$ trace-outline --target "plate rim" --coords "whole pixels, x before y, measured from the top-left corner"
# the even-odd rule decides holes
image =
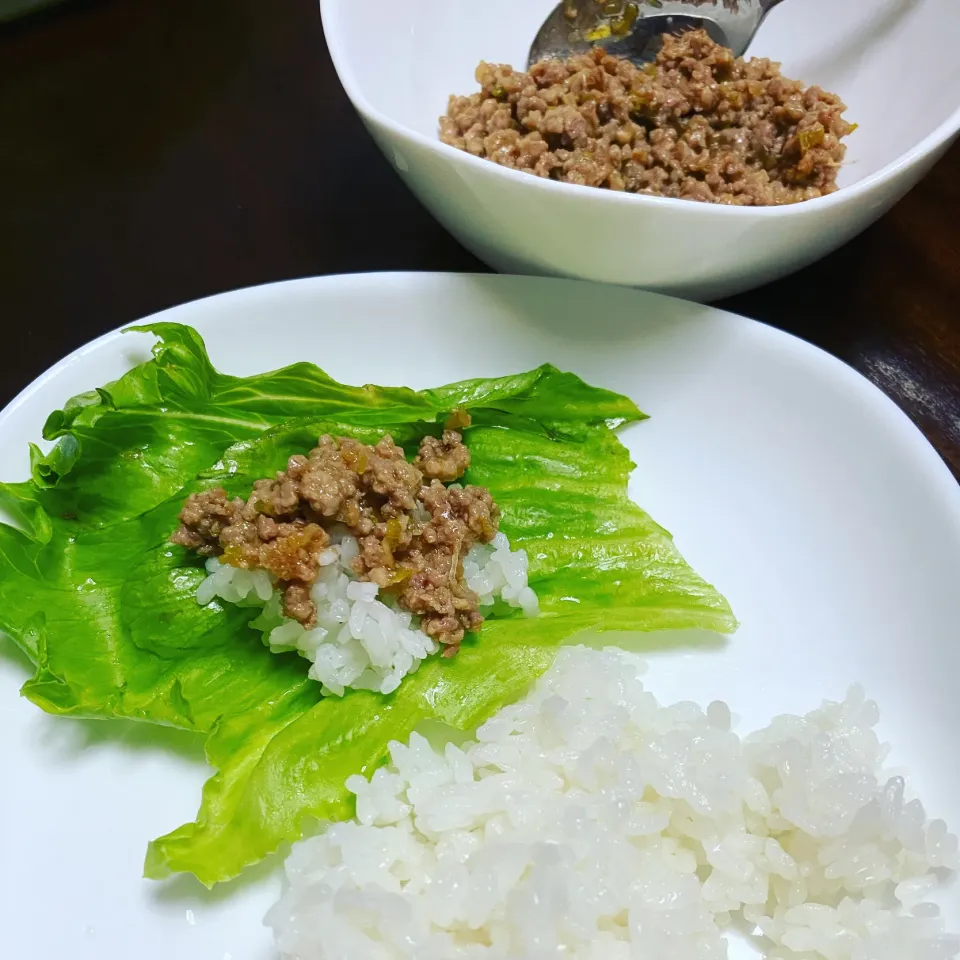
[[[7,420],[39,391],[58,378],[61,373],[121,337],[133,327],[162,322],[178,322],[201,326],[205,318],[192,321],[178,315],[202,310],[211,305],[274,295],[296,290],[321,290],[342,285],[366,287],[393,284],[430,287],[439,284],[477,283],[492,286],[567,286],[592,287],[603,293],[614,290],[653,304],[666,303],[681,304],[693,314],[702,313],[701,322],[715,323],[719,319],[735,328],[781,344],[812,365],[821,367],[862,397],[912,448],[913,457],[939,487],[960,526],[960,484],[931,442],[898,404],[878,386],[848,363],[802,337],[758,320],[714,306],[651,291],[576,279],[475,272],[409,271],[371,271],[300,277],[230,289],[173,305],[123,324],[81,345],[48,368],[23,388],[0,412],[0,440]]]
[[[708,324],[722,323],[732,339],[743,335],[763,350],[781,351],[800,362],[804,377],[825,376],[838,385],[844,402],[861,402],[872,432],[884,432],[877,442],[895,445],[910,461],[907,465],[916,483],[936,497],[935,509],[948,525],[947,537],[960,548],[960,486],[931,443],[889,396],[855,369],[812,343],[762,322],[713,307],[645,291],[573,280],[463,273],[380,272],[309,277],[241,288],[178,304],[105,333],[73,350],[30,383],[0,412],[0,441],[10,419],[22,407],[35,403],[34,396],[87,357],[105,349],[122,357],[124,364],[132,362],[123,353],[121,332],[141,323],[184,322],[194,324],[203,335],[229,321],[230,304],[268,304],[296,292],[301,296],[294,313],[299,313],[310,299],[324,300],[329,291],[354,292],[361,298],[365,291],[403,290],[415,300],[443,288],[447,293],[466,283],[488,289],[535,287],[570,290],[572,284],[597,289],[600,297],[612,292],[620,306],[633,301],[648,314],[662,304],[684,305],[677,320]],[[642,339],[629,349],[643,350]],[[317,325],[327,322],[321,315]],[[502,298],[509,304],[510,294]]]

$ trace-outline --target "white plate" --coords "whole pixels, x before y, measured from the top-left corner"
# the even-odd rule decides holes
[[[665,655],[654,660],[651,683],[661,698],[729,699],[748,725],[761,725],[775,712],[803,712],[861,679],[882,707],[882,733],[894,743],[896,762],[908,761],[930,812],[960,827],[960,788],[955,733],[960,727],[960,491],[943,463],[902,413],[866,380],[816,348],[760,324],[712,309],[634,291],[552,280],[415,274],[336,277],[279,284],[225,295],[169,310],[161,318],[191,324],[203,333],[216,365],[243,375],[306,358],[342,380],[424,387],[455,379],[518,371],[548,361],[631,396],[653,418],[623,434],[638,465],[630,491],[670,531],[693,566],[726,593],[743,626],[722,652]],[[26,960],[265,960],[272,951],[260,918],[280,886],[275,870],[256,869],[251,877],[208,893],[187,876],[160,885],[139,879],[146,841],[192,818],[207,771],[191,738],[126,724],[49,718],[16,696],[28,664],[2,640],[0,706],[3,752],[0,779],[0,956]],[[148,352],[147,339],[113,333],[70,356],[30,387],[0,417],[0,477],[12,480],[27,474],[26,442],[37,438],[46,415],[72,395],[115,377]]]

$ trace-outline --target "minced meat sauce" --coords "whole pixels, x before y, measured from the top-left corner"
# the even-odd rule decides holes
[[[265,569],[278,579],[286,615],[309,627],[317,615],[309,590],[320,569],[320,555],[330,542],[329,527],[342,523],[358,541],[359,553],[353,564],[357,576],[395,594],[400,605],[421,618],[421,629],[445,646],[444,655],[454,655],[466,631],[476,631],[483,622],[476,595],[465,585],[462,560],[474,542],[489,543],[498,531],[499,510],[486,487],[447,485],[464,475],[471,458],[456,427],[469,426],[469,415],[457,410],[440,437],[425,436],[412,463],[388,434],[371,446],[347,437],[322,436],[307,456],[291,456],[284,471],[256,482],[248,499],[230,498],[221,487],[190,495],[179,516],[180,525],[170,540],[203,556],[217,556],[222,562],[248,569]]]
[[[744,60],[714,41],[702,29],[665,37],[656,61],[641,68],[597,49],[569,59],[540,61],[526,73],[482,62],[475,73],[482,92],[466,97],[451,96],[447,113],[439,122],[442,142],[502,165],[560,181],[629,192],[736,205],[776,205],[808,200],[836,191],[837,172],[847,148],[840,141],[855,128],[843,119],[845,105],[837,96],[783,77],[777,64],[762,58]]]

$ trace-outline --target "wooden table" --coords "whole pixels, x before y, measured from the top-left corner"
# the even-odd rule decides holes
[[[0,320],[8,342],[0,357],[3,403],[57,359],[97,334],[173,304],[236,287],[304,275],[373,270],[483,270],[483,266],[451,239],[406,191],[365,133],[341,89],[326,51],[316,0],[73,0],[42,15],[0,28]],[[911,416],[960,478],[960,148],[955,148],[927,179],[887,217],[845,248],[797,275],[726,302],[723,306],[798,334],[845,360],[875,382]],[[349,159],[327,148],[331,131],[350,142]]]

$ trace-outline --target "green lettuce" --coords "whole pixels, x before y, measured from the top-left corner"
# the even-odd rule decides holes
[[[32,448],[30,480],[0,486],[0,503],[12,522],[0,525],[0,624],[37,666],[21,693],[48,713],[84,717],[123,717],[201,732],[215,774],[206,784],[196,820],[149,844],[144,872],[151,878],[187,870],[209,885],[228,879],[302,834],[309,819],[343,819],[353,812],[343,781],[384,761],[390,739],[403,739],[429,719],[468,731],[517,696],[549,665],[558,644],[582,631],[683,629],[734,630],[735,622],[725,599],[686,564],[668,535],[625,494],[632,465],[614,430],[644,417],[631,400],[548,366],[514,376],[460,382],[430,390],[342,385],[309,363],[243,379],[221,374],[211,365],[199,334],[186,326],[157,324],[136,329],[159,337],[152,358],[106,386],[74,398],[48,418],[43,437],[58,442],[48,454]],[[502,530],[530,556],[530,582],[540,597],[541,615],[535,620],[500,612],[450,660],[432,658],[388,697],[354,690],[342,698],[323,698],[299,656],[271,654],[249,624],[253,611],[216,602],[200,608],[193,597],[205,571],[195,557],[167,542],[186,494],[217,484],[238,495],[327,432],[372,441],[388,431],[409,450],[459,406],[469,409],[474,424],[465,433],[473,461],[465,481],[488,486],[503,511]]]

